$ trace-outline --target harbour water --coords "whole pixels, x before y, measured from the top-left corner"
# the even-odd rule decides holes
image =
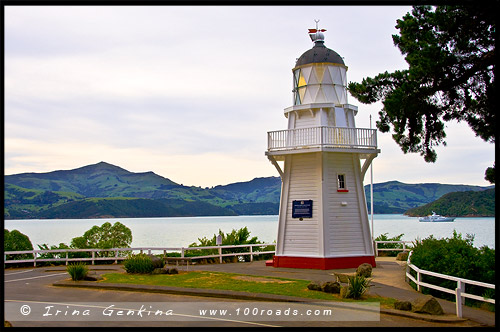
[[[106,222],[120,222],[131,229],[133,237],[132,247],[186,247],[204,237],[211,238],[221,230],[225,233],[229,233],[233,229],[248,228],[251,237],[255,236],[262,242],[271,243],[276,240],[278,223],[278,215],[268,215],[270,216],[190,217],[144,218],[83,219],[59,219],[5,220],[5,228],[11,231],[16,229],[29,237],[35,249],[39,249],[37,244],[57,245],[61,243],[69,244],[72,238],[80,236],[94,225],[101,225]],[[491,248],[495,248],[495,218],[456,218],[454,222],[421,223],[415,218],[390,214],[374,215],[373,225],[375,237],[381,234],[388,233],[388,238],[403,234],[402,240],[412,241],[418,238],[423,239],[431,235],[437,238],[452,237],[454,229],[464,237],[468,234],[474,234],[474,246],[479,247],[485,245]]]

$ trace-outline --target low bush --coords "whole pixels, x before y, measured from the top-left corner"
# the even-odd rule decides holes
[[[348,276],[348,281],[347,292],[345,293],[345,297],[348,298],[359,299],[367,290],[370,286],[370,282],[371,280],[364,277],[364,276],[359,275],[355,275],[353,276]]]
[[[463,239],[461,234],[454,231],[452,238],[447,238],[437,239],[432,236],[416,242],[413,251],[410,262],[421,269],[457,277],[467,279],[493,284],[495,284],[495,250],[485,246],[478,248],[473,246],[474,235],[467,234]],[[457,282],[427,275],[422,275],[421,280],[428,283],[453,290],[457,287]],[[472,294],[491,298],[495,298],[495,290],[473,285],[467,285],[466,292]],[[423,293],[434,295],[434,296],[454,301],[455,297],[454,295],[423,287]],[[466,304],[471,305],[480,304],[473,300],[465,298]],[[412,270],[412,275],[417,274]],[[414,283],[410,283],[415,287]]]
[[[404,235],[405,234],[400,234],[391,238],[388,237],[388,233],[384,233],[375,238],[375,241],[401,241],[401,239]],[[396,248],[401,249],[403,248],[403,244],[399,243],[382,243],[378,244],[378,249],[389,249]],[[378,256],[388,256],[393,257],[397,256],[398,253],[402,251],[399,250],[395,251],[384,250],[378,252]]]
[[[152,260],[148,255],[144,254],[135,254],[137,255],[132,255],[127,258],[123,263],[125,269],[127,273],[136,273],[147,274],[151,273],[156,268]]]
[[[258,244],[263,243],[256,237],[250,237],[250,232],[246,227],[237,230],[235,228],[229,233],[224,234],[220,229],[218,234],[214,234],[211,238],[198,238],[199,243],[193,243],[188,246],[190,247],[196,247],[217,246],[217,236],[221,236],[222,246],[229,245]],[[198,250],[188,250],[185,256],[190,257],[210,255],[218,255],[218,249],[200,249]],[[231,256],[223,257],[223,262],[234,262],[243,261],[250,262],[250,255],[242,255],[240,256]],[[222,249],[222,254],[237,253],[242,253],[250,251],[248,247],[241,247],[237,248],[226,248]],[[253,252],[256,253],[260,251],[273,251],[275,246],[266,246],[261,248],[257,246],[253,248]],[[257,260],[269,259],[272,258],[273,254],[263,254],[261,255],[254,255],[252,259]],[[220,258],[207,259],[207,263],[218,263]]]
[[[74,281],[83,280],[87,274],[88,270],[87,266],[83,263],[75,263],[77,264],[72,264],[68,265],[66,269],[69,274]]]

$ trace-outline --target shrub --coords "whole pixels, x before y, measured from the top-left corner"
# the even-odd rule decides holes
[[[16,230],[10,231],[4,228],[4,251],[24,251],[33,250],[32,244],[28,236]],[[33,259],[33,254],[16,254],[12,255],[6,255],[6,260],[14,260]],[[9,266],[24,266],[23,262],[18,264],[9,264]]]
[[[348,298],[359,299],[366,291],[370,286],[370,283],[371,279],[368,279],[363,276],[359,275],[356,275],[352,276],[348,276],[348,281],[347,292],[344,297]]]
[[[432,235],[425,239],[416,242],[411,258],[411,263],[422,269],[461,278],[495,284],[495,250],[484,246],[479,249],[473,246],[474,236],[469,234],[464,238],[454,230],[452,238],[435,239]],[[431,276],[422,275],[422,281],[453,290],[457,287],[457,282]],[[473,294],[481,296],[486,292],[489,297],[495,297],[494,290],[488,291],[483,287],[472,285],[467,285],[467,293]],[[453,301],[455,300],[455,296],[450,294],[424,287],[422,292]],[[471,304],[475,301],[466,298],[466,304]],[[411,274],[415,275],[414,270]]]
[[[72,264],[68,265],[66,269],[69,274],[74,281],[83,280],[87,274],[88,270],[87,266],[83,263],[75,263],[77,264]]]
[[[189,247],[196,247],[217,246],[216,241],[218,235],[220,235],[222,240],[222,245],[232,245],[255,244],[263,243],[256,237],[250,237],[250,232],[246,226],[238,230],[234,229],[229,233],[224,234],[219,228],[219,234],[215,234],[210,238],[199,238],[199,244],[195,243],[190,244]],[[199,250],[189,250],[185,255],[189,257],[211,255],[218,255],[218,249],[201,249]],[[235,256],[222,257],[224,262],[250,261],[250,255],[243,255],[238,258]],[[233,253],[241,253],[250,251],[248,247],[242,247],[238,248],[226,248],[222,249],[222,254]],[[254,253],[261,251],[270,251],[274,250],[274,246],[267,246],[262,248],[258,247],[253,248]],[[265,254],[261,255],[254,255],[254,260],[268,259],[272,257],[272,254]],[[208,262],[219,262],[218,258],[208,259]]]
[[[127,273],[136,273],[147,274],[151,273],[156,268],[152,260],[148,255],[144,254],[138,254],[136,255],[131,255],[125,260],[123,264],[125,269]]]
[[[374,241],[401,241],[401,239],[404,235],[405,234],[400,234],[391,238],[388,237],[388,233],[384,233],[376,237]],[[403,244],[397,243],[382,243],[378,244],[378,249],[387,249],[396,248],[401,249],[403,248]],[[379,257],[380,256],[389,256],[393,257],[397,255],[400,251],[387,251],[383,250],[378,252]]]

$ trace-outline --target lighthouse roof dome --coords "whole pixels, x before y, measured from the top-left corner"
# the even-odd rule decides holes
[[[298,58],[296,63],[296,67],[312,63],[322,63],[324,62],[340,64],[346,66],[341,56],[336,52],[328,48],[324,44],[324,39],[322,38],[313,39],[315,44],[312,48],[305,52]]]

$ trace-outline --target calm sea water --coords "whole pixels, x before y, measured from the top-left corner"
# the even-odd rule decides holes
[[[270,243],[276,240],[278,223],[278,215],[269,216],[191,217],[148,218],[81,219],[5,220],[5,228],[9,230],[17,229],[28,236],[33,244],[34,249],[38,249],[37,244],[57,245],[61,243],[69,244],[74,237],[80,236],[94,225],[101,225],[106,222],[114,223],[118,221],[130,228],[133,236],[132,247],[185,247],[203,237],[210,238],[220,230],[227,234],[233,229],[239,229],[246,226],[250,232],[250,236],[257,236],[260,241]],[[454,229],[464,237],[467,234],[474,234],[474,246],[479,247],[485,245],[491,248],[495,248],[495,218],[456,218],[454,222],[421,223],[415,218],[392,214],[390,215],[374,215],[373,223],[375,236],[386,233],[391,237],[404,233],[402,240],[412,241],[418,238],[425,238],[432,234],[435,238],[451,237]]]

